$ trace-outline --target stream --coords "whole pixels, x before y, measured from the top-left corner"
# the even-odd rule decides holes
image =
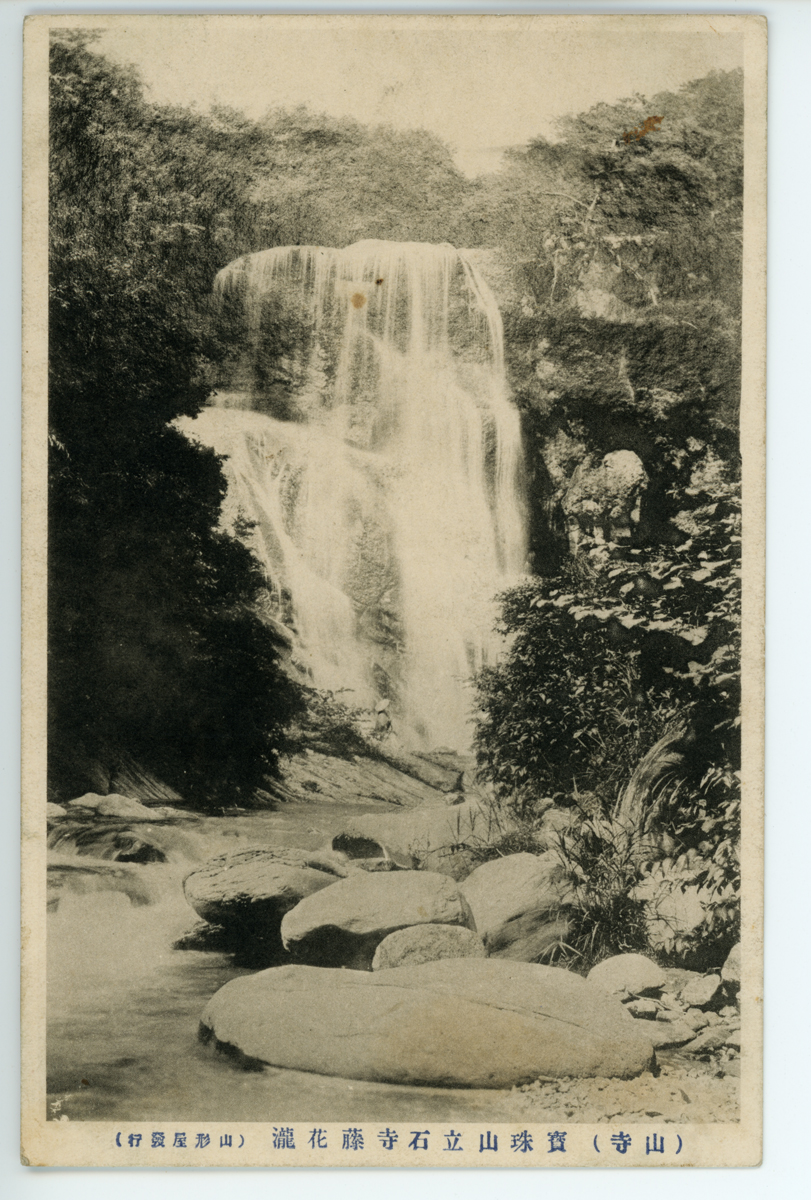
[[[217,989],[247,970],[235,967],[228,954],[173,949],[173,943],[198,922],[184,897],[181,880],[200,862],[222,852],[246,849],[254,845],[316,849],[351,816],[380,811],[382,806],[314,801],[287,804],[279,811],[201,818],[140,827],[166,853],[167,863],[123,864],[121,874],[96,874],[82,868],[82,856],[75,855],[75,868],[62,852],[48,919],[48,1115],[51,1119],[97,1121],[324,1121],[418,1119],[461,1120],[495,1119],[505,1106],[507,1093],[487,1090],[451,1090],[378,1084],[273,1068],[247,1070],[197,1040],[198,1020],[208,1000]]]

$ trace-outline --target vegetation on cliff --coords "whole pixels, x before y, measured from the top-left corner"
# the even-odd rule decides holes
[[[739,929],[740,679],[740,514],[738,420],[740,385],[740,280],[742,229],[742,80],[739,71],[699,80],[675,94],[598,108],[563,122],[559,142],[538,141],[511,156],[505,172],[490,183],[489,237],[512,245],[526,293],[506,316],[506,338],[515,394],[524,414],[534,506],[534,556],[539,575],[503,598],[503,630],[513,638],[504,663],[479,677],[483,717],[476,735],[481,772],[532,829],[536,806],[550,794],[581,809],[584,824],[562,849],[571,861],[589,860],[593,885],[604,879],[603,898],[593,895],[583,945],[602,927],[614,929],[606,945],[617,949],[618,917],[605,914],[644,877],[646,857],[662,860],[671,886],[702,888],[706,914],[698,929],[673,942],[678,953],[732,944]],[[636,454],[646,486],[622,536],[611,533],[611,497],[595,495],[567,508],[576,468],[621,450]],[[625,142],[621,135],[652,113],[665,114],[655,133]],[[626,906],[627,945],[639,939],[638,906]],[[518,200],[510,211],[500,202],[509,190]]]
[[[82,37],[61,33],[52,47],[51,105],[50,354],[49,407],[51,435],[49,665],[50,779],[56,797],[80,794],[130,758],[200,806],[248,799],[265,774],[276,774],[288,723],[300,706],[298,691],[280,669],[275,638],[255,613],[264,580],[248,549],[218,528],[225,483],[215,454],[191,443],[170,425],[174,417],[196,413],[210,392],[210,376],[220,352],[206,313],[213,269],[234,254],[235,242],[221,230],[239,217],[241,201],[232,166],[212,155],[205,125],[194,117],[149,106],[135,77],[93,54]]]
[[[438,139],[295,110],[253,121],[223,108],[204,115],[152,105],[133,73],[95,54],[89,35],[61,32],[52,47],[50,391],[51,453],[50,749],[54,795],[76,795],[131,758],[199,805],[249,800],[292,744],[287,730],[303,706],[302,691],[283,674],[274,632],[261,618],[264,578],[247,548],[219,527],[225,482],[217,456],[179,435],[172,421],[199,412],[236,347],[226,322],[215,321],[209,300],[216,272],[239,255],[279,244],[345,245],[364,238],[434,241],[494,250],[512,285],[502,303],[508,372],[524,426],[534,576],[504,597],[502,623],[512,640],[504,662],[479,678],[482,719],[476,735],[481,772],[532,831],[535,803],[552,795],[583,813],[580,832],[565,852],[622,893],[611,921],[616,945],[634,944],[639,909],[626,900],[645,871],[644,851],[665,859],[675,885],[701,886],[712,897],[693,943],[734,938],[738,920],[740,543],[738,435],[742,189],[742,82],[740,72],[711,75],[671,94],[598,107],[563,121],[557,140],[538,139],[508,155],[500,173],[466,181]],[[623,536],[581,521],[567,503],[576,471],[618,451],[636,455],[646,484]],[[618,829],[631,821],[641,835],[629,858]],[[595,902],[582,933],[584,943],[606,916]],[[623,138],[655,113],[663,119],[643,137]],[[321,718],[313,699],[304,726]],[[278,329],[279,355],[293,333]],[[615,929],[626,911],[627,938]]]

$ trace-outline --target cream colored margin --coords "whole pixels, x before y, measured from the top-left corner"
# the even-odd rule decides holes
[[[762,1131],[763,830],[765,481],[766,90],[767,19],[757,16],[480,16],[427,17],[419,16],[102,16],[90,12],[81,16],[30,16],[25,23],[24,52],[23,377],[23,541],[22,888],[22,1159],[29,1166],[151,1166],[148,1153],[115,1145],[116,1126],[103,1122],[47,1122],[45,1086],[45,950],[46,890],[44,806],[46,798],[47,290],[47,98],[49,29],[137,23],[146,33],[168,21],[234,24],[268,20],[298,25],[304,38],[310,22],[361,28],[368,21],[386,21],[390,26],[454,22],[461,40],[495,20],[530,37],[536,24],[570,34],[585,23],[590,31],[645,30],[646,35],[706,31],[744,34],[745,116],[745,174],[742,435],[744,478],[744,698],[743,933],[741,1122],[667,1127],[666,1132],[680,1135],[683,1149],[677,1158],[668,1152],[656,1166],[748,1167],[760,1162]],[[194,1123],[210,1135],[206,1166],[447,1166],[438,1144],[416,1158],[404,1139],[388,1153],[370,1136],[360,1162],[337,1149],[309,1150],[303,1121],[296,1151],[273,1151],[269,1124],[217,1124]],[[465,1156],[465,1166],[553,1166],[650,1167],[643,1149],[647,1126],[622,1125],[634,1138],[627,1156],[594,1153],[593,1138],[606,1138],[612,1127],[568,1124],[567,1154],[553,1155],[478,1154],[479,1136],[489,1128],[505,1149],[520,1126],[458,1124],[472,1153]],[[189,1165],[183,1151],[163,1150],[160,1167]],[[340,1146],[341,1126],[324,1124],[330,1148]],[[126,1132],[142,1133],[147,1144],[152,1125],[129,1123]],[[232,1149],[219,1149],[220,1134],[236,1134]],[[546,1127],[533,1127],[536,1145],[546,1145]]]

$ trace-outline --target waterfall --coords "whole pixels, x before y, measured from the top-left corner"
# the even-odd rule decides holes
[[[470,742],[471,675],[495,656],[495,595],[519,575],[525,562],[525,523],[520,490],[521,458],[519,416],[509,399],[504,368],[502,323],[493,295],[470,258],[450,245],[364,241],[341,250],[304,246],[276,248],[240,258],[222,270],[215,281],[224,325],[236,344],[228,384],[196,420],[180,422],[185,431],[227,458],[227,517],[233,524],[239,514],[256,524],[249,538],[270,579],[276,618],[292,631],[295,661],[316,686],[344,694],[347,703],[370,707],[387,697],[395,730],[414,745],[465,748]]]

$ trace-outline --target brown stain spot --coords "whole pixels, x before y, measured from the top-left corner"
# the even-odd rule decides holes
[[[90,1085],[89,1081],[83,1078],[82,1078],[81,1082],[81,1086],[85,1087],[89,1087]]]
[[[353,306],[357,309],[362,308],[366,303],[366,297],[363,293],[357,292],[350,297]]]
[[[627,144],[634,140],[638,140],[650,133],[659,131],[658,126],[663,122],[663,117],[659,116],[652,116],[645,119],[644,124],[629,131],[626,131],[623,135],[623,140]]]
[[[384,281],[384,279],[383,278],[379,278],[375,280],[376,285],[382,285]]]

